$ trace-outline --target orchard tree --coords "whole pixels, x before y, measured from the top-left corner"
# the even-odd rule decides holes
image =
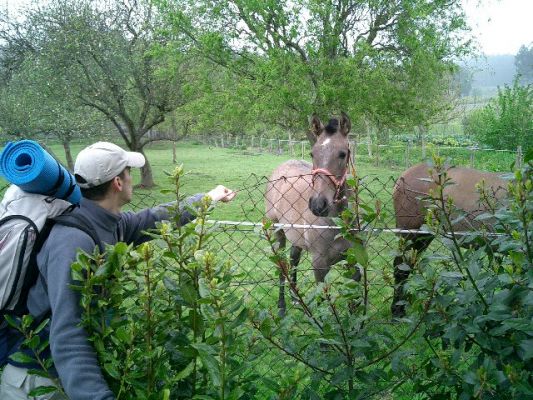
[[[99,113],[93,109],[77,105],[69,96],[68,88],[59,76],[52,70],[33,59],[33,55],[28,55],[19,68],[11,73],[11,77],[0,90],[1,95],[0,104],[0,126],[6,136],[20,138],[31,137],[37,134],[42,134],[54,136],[62,143],[68,168],[73,171],[74,164],[70,144],[73,138],[93,136],[98,137],[110,130],[109,122]]]
[[[340,0],[257,1],[253,0],[209,1],[194,0],[186,1],[158,0],[174,32],[187,35],[199,51],[209,60],[230,70],[239,82],[256,99],[251,106],[267,121],[280,123],[289,128],[302,129],[307,125],[306,116],[314,112],[328,114],[342,110],[350,113],[353,119],[364,117],[387,124],[419,118],[410,114],[413,107],[425,108],[424,116],[440,112],[440,107],[434,107],[434,99],[447,99],[449,77],[455,68],[452,59],[468,52],[469,44],[461,35],[467,29],[459,1],[387,0],[370,1]],[[408,88],[416,87],[416,92]]]
[[[26,10],[23,22],[4,21],[10,32],[4,36],[8,43],[26,43],[39,61],[60,75],[67,86],[70,98],[78,105],[96,110],[107,118],[117,130],[129,149],[143,153],[145,146],[151,141],[148,131],[165,120],[166,115],[184,103],[184,88],[188,68],[184,55],[184,50],[178,43],[158,29],[160,16],[155,8],[147,1],[123,2],[118,1],[102,2],[87,0],[54,0],[44,5]],[[154,184],[149,160],[141,171],[141,186],[150,187]]]

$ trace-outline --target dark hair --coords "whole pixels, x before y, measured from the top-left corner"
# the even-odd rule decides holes
[[[331,118],[327,126],[325,128],[326,132],[328,135],[332,135],[336,133],[338,129],[339,122],[338,119],[334,118]]]
[[[96,201],[103,200],[108,192],[114,178],[100,185],[89,188],[80,188],[83,197],[91,200]],[[75,176],[77,182],[82,183],[82,184],[88,182],[84,178],[77,174]],[[123,179],[125,176],[125,171],[131,169],[127,166],[121,173],[117,175],[119,177]]]

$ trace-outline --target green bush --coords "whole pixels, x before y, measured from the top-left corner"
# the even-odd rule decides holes
[[[255,397],[257,377],[249,365],[251,354],[249,336],[250,329],[246,327],[248,312],[241,298],[229,287],[237,275],[235,266],[219,258],[207,249],[213,227],[205,226],[206,217],[211,209],[209,198],[205,197],[199,205],[196,221],[175,229],[179,217],[177,209],[173,224],[161,223],[157,231],[152,233],[153,241],[145,243],[136,248],[120,243],[107,248],[106,257],[81,253],[72,267],[73,278],[79,283],[73,288],[81,293],[82,322],[95,348],[106,379],[117,399],[178,399],[183,398],[246,399]],[[179,199],[179,180],[183,173],[179,166],[172,177],[177,182],[176,194]]]
[[[530,158],[524,170],[515,172],[515,180],[509,183],[510,205],[500,209],[494,209],[489,196],[482,193],[490,211],[477,219],[491,221],[498,233],[497,237],[486,236],[480,231],[464,236],[453,234],[444,240],[448,252],[427,254],[421,258],[409,283],[409,291],[416,295],[415,310],[422,314],[430,296],[436,297],[424,319],[424,332],[417,347],[419,352],[414,360],[418,373],[413,376],[414,390],[432,399],[518,399],[533,398],[533,163]],[[441,235],[452,230],[451,214],[455,212],[452,201],[444,199],[443,189],[452,183],[447,176],[446,169],[439,162],[435,169],[438,177],[432,199],[433,204],[427,219],[429,228]]]
[[[493,148],[500,149],[514,150],[519,144],[526,151],[533,146],[533,85],[521,86],[516,79],[512,87],[505,85],[503,89],[499,88],[497,98],[490,101],[488,105],[481,109],[474,110],[470,115],[463,120],[464,130],[466,134],[476,138],[480,142]]]

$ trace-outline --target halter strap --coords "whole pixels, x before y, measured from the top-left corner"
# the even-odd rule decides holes
[[[312,184],[313,188],[316,176],[322,174],[329,178],[335,187],[335,191],[334,202],[337,203],[342,200],[341,195],[341,191],[343,186],[346,181],[347,176],[348,172],[348,168],[347,167],[343,175],[340,179],[337,179],[335,175],[332,174],[329,170],[321,168],[311,170],[312,176]]]
[[[350,164],[353,168],[353,163],[351,159],[351,152],[349,148],[347,153],[348,161],[345,170],[341,178],[339,179],[327,169],[323,168],[316,168],[311,170],[312,178],[312,185],[314,188],[314,183],[317,175],[324,175],[329,178],[334,185],[336,189],[334,199],[335,202],[339,202],[343,199],[340,198],[341,194],[341,190],[346,181]]]
[[[323,168],[316,168],[318,169],[313,169],[311,172],[313,176],[313,183],[314,181],[315,176],[321,174],[327,176],[332,182],[335,186],[337,188],[341,187],[345,182],[347,177],[348,170],[346,169],[343,175],[340,179],[336,179],[338,178],[328,170]]]

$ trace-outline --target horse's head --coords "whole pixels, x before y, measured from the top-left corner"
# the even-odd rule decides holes
[[[315,216],[336,216],[343,202],[348,165],[350,158],[349,142],[347,137],[351,127],[350,119],[345,113],[341,113],[340,119],[332,118],[325,127],[315,114],[311,119],[311,133],[309,137],[313,144],[311,154],[313,162],[312,178],[313,186],[313,193],[309,200],[309,207]]]

